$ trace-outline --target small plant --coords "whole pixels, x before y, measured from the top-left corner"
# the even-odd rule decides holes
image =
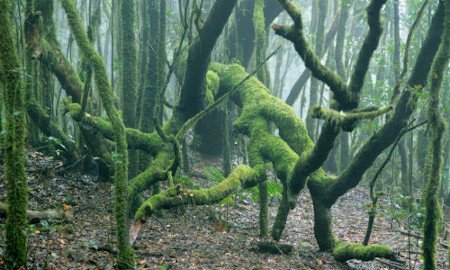
[[[207,179],[213,182],[218,183],[222,182],[225,178],[225,177],[220,170],[214,167],[206,167],[203,172],[205,175]]]
[[[404,196],[400,194],[395,194],[391,199],[388,207],[386,213],[387,217],[398,220],[406,219],[410,218],[410,223],[412,228],[417,229],[423,228],[422,227],[424,219],[424,208],[422,204],[417,200],[413,198],[412,200],[410,196]]]
[[[269,197],[270,199],[274,198],[278,200],[281,200],[282,196],[282,185],[276,182],[271,180],[267,180],[267,186]],[[258,202],[259,200],[259,189],[256,187],[252,187],[254,188],[250,189],[251,195],[251,200],[254,202]]]

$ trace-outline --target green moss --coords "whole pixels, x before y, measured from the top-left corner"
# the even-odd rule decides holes
[[[220,79],[216,73],[211,71],[208,71],[206,75],[206,94],[207,104],[209,105],[213,103],[218,93],[219,88],[220,84]]]
[[[353,243],[339,243],[333,251],[333,255],[336,260],[340,262],[344,262],[352,259],[356,259],[364,261],[369,261],[378,258],[395,259],[395,254],[389,246],[375,244],[373,245],[365,246],[361,244]]]
[[[4,179],[6,186],[6,201],[8,205],[5,232],[5,249],[4,253],[5,265],[9,268],[13,269],[26,268],[27,262],[27,215],[28,191],[25,167],[26,162],[25,157],[25,147],[26,129],[25,108],[24,87],[20,71],[21,67],[16,48],[15,32],[12,28],[14,24],[9,16],[12,14],[13,8],[12,1],[2,0],[0,4],[0,43],[0,65],[3,76],[2,78],[4,86],[4,100],[6,124],[2,145],[4,151],[5,169]]]

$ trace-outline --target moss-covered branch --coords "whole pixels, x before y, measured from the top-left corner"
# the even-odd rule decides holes
[[[352,259],[356,259],[364,261],[368,261],[372,260],[376,258],[384,258],[388,259],[395,260],[395,252],[390,248],[384,245],[372,244],[374,245],[365,246],[361,244],[351,243],[339,243],[333,251],[333,255],[336,260],[340,262],[344,262]]]
[[[292,87],[286,100],[286,103],[292,106],[298,98],[299,95],[304,87],[311,76],[311,72],[309,69],[305,69],[301,74],[299,78]],[[322,58],[325,54],[337,35],[340,24],[341,13],[345,6],[341,6],[340,11],[336,15],[333,21],[331,26],[326,35],[324,44],[323,49],[317,57]],[[339,73],[339,68],[337,73],[342,77]],[[344,46],[341,47],[344,48]]]
[[[176,186],[149,198],[137,211],[135,215],[135,220],[142,219],[151,215],[160,209],[170,209],[178,206],[187,205],[205,205],[219,202],[238,189],[243,186],[252,186],[248,183],[256,184],[260,176],[257,172],[248,166],[244,165],[240,165],[234,169],[230,175],[220,183],[217,185],[208,189],[192,190],[184,189],[180,186]]]
[[[321,106],[314,106],[311,110],[311,116],[315,118],[321,119],[333,122],[335,125],[343,127],[347,125],[353,125],[353,123],[357,121],[366,119],[371,120],[388,112],[395,108],[391,105],[381,108],[370,108],[366,110],[353,110],[348,112],[338,111],[329,108],[325,108]]]
[[[131,179],[128,188],[130,196],[130,200],[132,200],[142,192],[149,189],[153,185],[159,182],[166,180],[168,170],[170,170],[172,165],[173,159],[173,154],[165,151],[160,151],[152,162],[146,170],[136,176],[135,178]]]
[[[337,75],[331,70],[320,62],[320,58],[315,53],[305,35],[301,12],[292,2],[291,0],[279,0],[278,2],[283,6],[294,22],[294,24],[290,26],[272,25],[272,29],[275,30],[275,33],[289,40],[293,43],[296,50],[305,63],[305,66],[311,71],[313,76],[322,81],[329,86],[331,91],[334,93],[336,100],[343,104],[346,104],[352,101],[346,85],[342,78]]]
[[[381,17],[380,13],[387,0],[372,0],[367,8],[367,20],[369,27],[369,32],[366,36],[357,58],[349,84],[348,89],[352,94],[355,101],[359,102],[360,97],[366,74],[368,70],[370,61],[374,53],[378,46],[379,41],[382,33],[382,28]]]
[[[102,136],[110,140],[114,140],[114,133],[113,128],[110,122],[106,119],[102,117],[97,116],[93,116],[87,113],[82,115],[81,105],[74,103],[66,103],[65,107],[67,111],[72,117],[76,121],[81,125],[89,129],[93,129],[97,131]],[[139,149],[144,151],[152,155],[156,155],[163,147],[163,142],[159,135],[155,132],[149,133],[142,132],[136,129],[130,128],[125,128],[126,135],[127,141],[127,145],[129,149]]]
[[[28,53],[35,59],[39,60],[47,69],[54,73],[63,88],[72,98],[73,102],[80,102],[83,90],[83,84],[72,65],[63,54],[60,49],[60,46],[57,42],[57,40],[46,40],[41,34],[41,29],[39,21],[40,15],[39,13],[35,13],[28,16],[25,23],[26,40]]]
[[[289,27],[278,25],[273,25],[272,27],[278,35],[286,38],[294,43],[295,49],[302,58],[307,68],[311,70],[313,76],[325,83],[329,86],[331,91],[334,93],[336,100],[344,104],[350,103],[350,96],[346,86],[343,80],[327,67],[321,64],[318,56],[314,52],[306,38],[302,29],[302,27],[289,26]]]
[[[371,58],[378,45],[382,30],[380,18],[380,12],[387,0],[373,0],[367,8],[368,22],[370,30],[365,39],[362,47],[360,51],[348,86],[345,83],[342,78],[320,63],[320,58],[312,49],[304,34],[302,16],[301,11],[289,0],[279,0],[280,4],[284,7],[294,22],[294,25],[288,27],[277,25],[271,26],[277,34],[289,40],[293,43],[296,50],[302,58],[307,68],[312,72],[313,76],[327,84],[330,88],[339,104],[342,109],[355,109],[358,105],[361,91]]]

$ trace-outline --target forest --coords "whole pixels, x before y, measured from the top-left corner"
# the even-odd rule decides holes
[[[450,102],[450,0],[42,0],[0,0],[0,269],[444,269],[450,269]]]

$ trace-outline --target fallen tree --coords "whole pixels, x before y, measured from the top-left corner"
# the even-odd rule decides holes
[[[51,209],[42,211],[32,210],[28,209],[27,212],[28,222],[31,223],[37,223],[41,221],[41,220],[56,219],[60,219],[64,217],[65,216],[63,212],[61,211]],[[4,203],[0,202],[0,217],[6,217],[7,213],[8,205]]]

